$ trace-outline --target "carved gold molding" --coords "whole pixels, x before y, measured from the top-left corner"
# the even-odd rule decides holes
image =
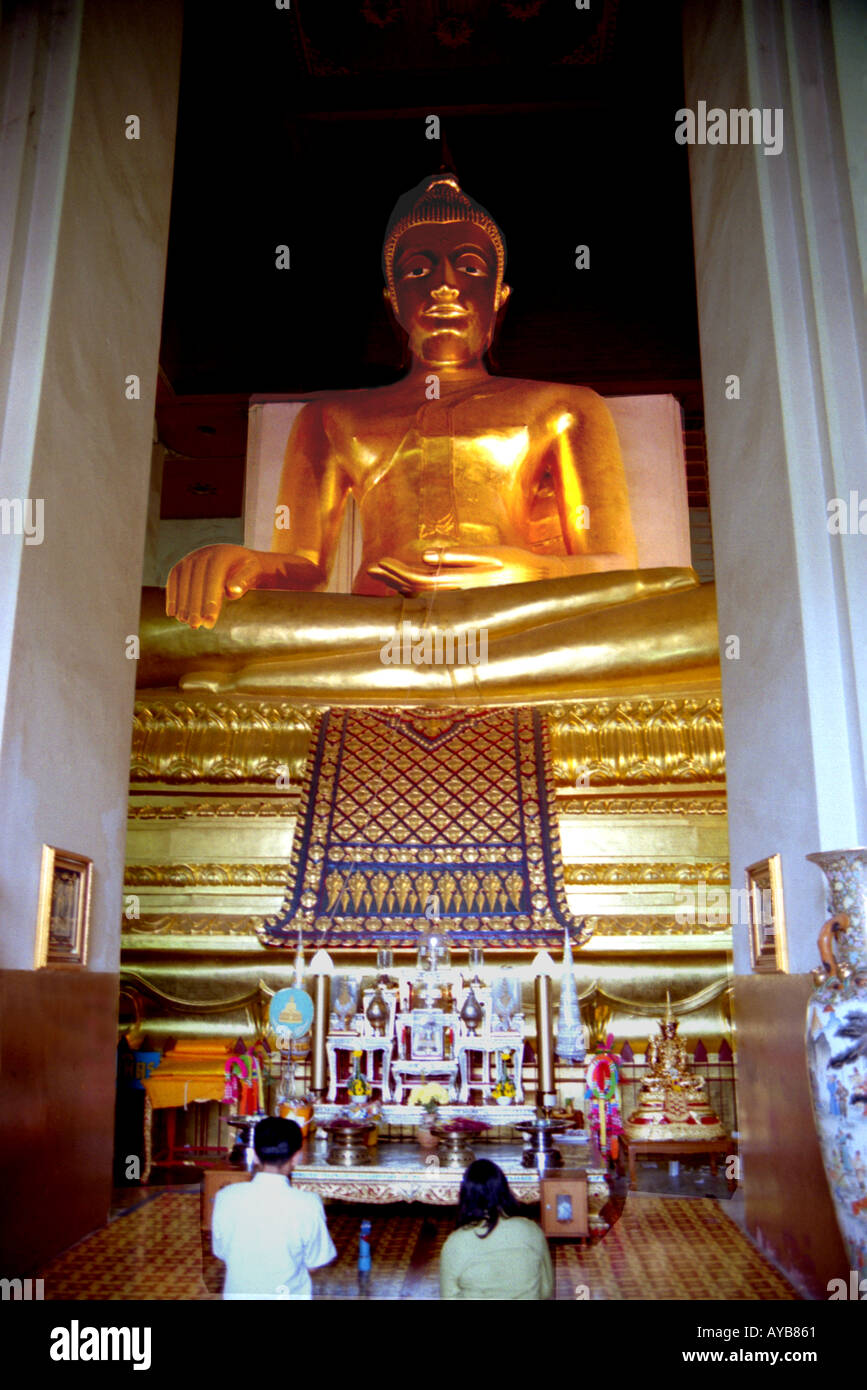
[[[276,797],[270,800],[239,799],[232,801],[185,802],[162,804],[131,804],[129,810],[129,820],[165,820],[211,818],[225,819],[240,818],[256,819],[265,818],[289,818],[298,815],[299,795],[287,794],[285,799]]]
[[[673,862],[650,862],[564,863],[565,883],[574,885],[671,882],[690,883],[702,881],[727,885],[729,881],[729,865],[727,861],[715,860],[695,863]]]
[[[585,797],[558,798],[557,809],[560,816],[593,815],[603,816],[616,815],[642,815],[687,816],[704,815],[725,816],[727,812],[727,802],[725,796],[680,797],[655,796],[647,797],[619,796],[606,797],[598,796],[583,796]]]
[[[124,882],[126,887],[198,887],[285,888],[288,869],[287,861],[249,862],[239,863],[200,863],[178,862],[155,864],[131,864],[126,867]],[[649,861],[564,864],[565,882],[572,885],[630,884],[667,882],[690,883],[704,882],[727,885],[729,881],[729,866],[726,861],[713,860],[694,863]]]
[[[136,937],[149,938],[163,936],[223,936],[254,937],[256,932],[263,924],[264,918],[260,916],[224,914],[173,914],[145,915],[132,921],[122,920],[122,932],[126,942]]]
[[[287,862],[259,863],[255,862],[233,863],[176,863],[134,864],[126,866],[124,882],[126,887],[206,887],[285,888],[288,869]]]
[[[134,782],[172,785],[204,781],[214,784],[275,783],[282,770],[296,788],[301,782],[313,724],[313,713],[288,702],[240,696],[202,696],[190,701],[168,691],[135,702],[130,776]],[[682,697],[579,701],[552,707],[548,720],[554,779],[559,788],[627,785],[720,784],[724,781],[724,753],[721,703],[718,697]]]
[[[129,820],[136,821],[199,819],[287,819],[297,816],[300,800],[299,793],[287,791],[285,795],[266,799],[239,798],[231,801],[211,801],[158,803],[130,803]],[[719,792],[699,797],[669,796],[644,797],[630,796],[557,797],[556,808],[559,815],[651,815],[684,816],[702,815],[725,816],[727,811],[726,797]]]
[[[306,711],[287,702],[238,698],[185,700],[169,694],[135,702],[130,776],[134,782],[189,783],[204,781],[219,783],[254,782],[275,783],[281,775],[297,788],[302,778],[312,730],[312,718]]]
[[[549,716],[549,725],[553,771],[558,786],[591,787],[619,784],[685,783],[723,782],[725,774],[722,710],[720,698],[671,697],[577,702],[555,707]]]
[[[136,937],[147,939],[163,936],[213,937],[228,936],[255,936],[258,929],[263,927],[265,919],[261,916],[225,914],[168,913],[157,915],[145,915],[133,921],[123,920],[122,927],[125,945],[133,945]],[[631,916],[604,916],[587,914],[582,918],[597,936],[687,936],[716,935],[727,929],[724,925],[693,923],[678,923],[674,915],[650,914]]]

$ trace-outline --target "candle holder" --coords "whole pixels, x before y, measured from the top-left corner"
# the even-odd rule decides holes
[[[258,1160],[255,1153],[254,1142],[255,1130],[260,1120],[266,1118],[264,1111],[250,1116],[229,1116],[226,1123],[237,1130],[234,1145],[230,1154],[229,1162],[236,1166],[243,1167],[246,1171],[251,1172],[258,1166]]]
[[[562,1166],[563,1160],[560,1151],[553,1146],[553,1136],[563,1132],[570,1127],[567,1121],[537,1118],[531,1121],[520,1122],[514,1126],[528,1137],[528,1144],[522,1155],[522,1166],[526,1168],[535,1168],[542,1174]]]

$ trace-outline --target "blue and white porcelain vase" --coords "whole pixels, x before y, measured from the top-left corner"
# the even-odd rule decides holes
[[[821,868],[830,886],[829,916],[819,935],[820,968],[813,971],[815,988],[807,1007],[806,1049],[816,1124],[827,1178],[851,1269],[867,1274],[867,849],[813,853],[806,857]]]

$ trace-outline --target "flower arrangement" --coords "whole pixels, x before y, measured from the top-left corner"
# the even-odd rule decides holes
[[[422,1106],[431,1115],[435,1115],[440,1105],[449,1104],[449,1095],[443,1086],[435,1082],[429,1082],[422,1085],[417,1086],[412,1089],[409,1096],[409,1104]]]
[[[351,1100],[360,1101],[366,1101],[372,1093],[372,1087],[370,1083],[361,1072],[360,1065],[360,1060],[364,1054],[362,1050],[354,1050],[352,1054],[354,1061],[354,1073],[347,1086],[347,1093]]]
[[[497,1081],[491,1093],[496,1102],[500,1104],[505,1104],[513,1102],[517,1094],[516,1087],[509,1075],[506,1064],[511,1056],[511,1051],[502,1051],[500,1056]]]

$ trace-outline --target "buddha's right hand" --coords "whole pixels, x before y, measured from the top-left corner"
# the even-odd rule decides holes
[[[239,598],[250,589],[256,587],[263,570],[258,552],[234,544],[218,544],[205,547],[190,553],[174,566],[168,578],[166,593],[166,614],[193,627],[213,628],[225,601]]]

